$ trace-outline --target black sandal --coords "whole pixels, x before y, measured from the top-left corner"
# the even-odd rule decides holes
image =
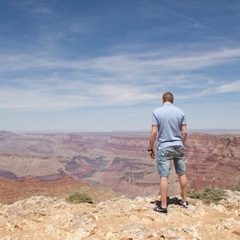
[[[167,208],[158,207],[158,206],[153,209],[153,210],[160,213],[168,213]]]

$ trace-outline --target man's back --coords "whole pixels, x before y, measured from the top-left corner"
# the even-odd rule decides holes
[[[165,148],[165,147],[179,145],[183,145],[182,140],[181,133],[181,129],[182,125],[187,123],[186,122],[185,115],[182,110],[174,106],[173,104],[169,103],[165,103],[163,106],[153,111],[152,124],[153,125],[157,125],[158,127],[158,140],[159,144],[158,149]]]

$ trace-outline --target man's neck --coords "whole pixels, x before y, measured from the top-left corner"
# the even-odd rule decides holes
[[[167,101],[162,104],[167,105],[173,104],[171,102]]]

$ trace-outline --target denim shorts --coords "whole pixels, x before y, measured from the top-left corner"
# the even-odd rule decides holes
[[[158,169],[160,176],[164,176],[168,177],[170,174],[171,160],[173,160],[176,174],[181,175],[185,174],[186,172],[185,160],[184,153],[184,147],[180,145],[181,146],[176,145],[178,146],[171,146],[164,148],[158,150],[156,160]]]

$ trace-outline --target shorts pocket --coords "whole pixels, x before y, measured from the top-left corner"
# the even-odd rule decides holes
[[[178,146],[180,147],[176,148],[176,151],[178,155],[183,156],[184,154],[184,147],[182,146]]]

